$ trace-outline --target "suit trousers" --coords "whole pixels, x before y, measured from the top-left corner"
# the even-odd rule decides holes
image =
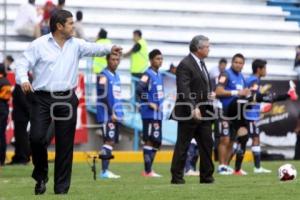
[[[188,121],[179,121],[178,124],[177,140],[175,146],[172,162],[171,168],[172,180],[182,180],[184,173],[184,168],[187,157],[187,150],[193,137],[195,139],[198,145],[199,152],[200,158],[200,180],[205,180],[212,177],[214,170],[214,165],[212,159],[212,155],[213,143],[211,125],[211,121],[203,121],[199,123]]]
[[[73,91],[55,94],[41,91],[37,91],[32,94],[31,103],[31,109],[30,120],[31,124],[30,137],[30,141],[32,153],[32,159],[34,166],[32,177],[37,181],[48,181],[48,161],[47,150],[48,142],[47,131],[52,120],[54,121],[55,131],[55,155],[54,178],[54,192],[68,192],[70,186],[73,155],[73,146],[76,127],[77,113],[78,99]]]
[[[25,163],[29,161],[30,159],[30,151],[29,138],[29,134],[27,130],[27,127],[30,120],[30,104],[28,99],[24,93],[23,92],[20,85],[17,84],[13,92],[13,109],[12,113],[14,124],[15,149],[15,153],[12,159],[12,162],[19,163]]]

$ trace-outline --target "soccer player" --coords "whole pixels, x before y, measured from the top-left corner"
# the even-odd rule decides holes
[[[97,121],[103,125],[102,127],[104,144],[103,145],[99,157],[102,161],[102,170],[100,174],[100,178],[120,178],[120,176],[115,174],[109,170],[109,162],[113,157],[112,152],[114,145],[118,142],[119,134],[119,124],[122,119],[123,115],[121,96],[120,76],[115,72],[120,62],[120,55],[108,54],[106,58],[108,65],[100,74],[97,80],[97,97],[98,95],[97,104]]]
[[[143,149],[144,161],[144,171],[141,176],[150,177],[162,177],[158,174],[152,170],[152,166],[157,150],[160,148],[162,139],[162,119],[163,115],[162,110],[163,96],[164,98],[163,87],[163,81],[161,73],[159,71],[163,61],[162,53],[158,49],[154,49],[149,53],[149,57],[151,66],[145,71],[140,80],[137,87],[137,93],[141,104],[140,111],[143,123],[143,137],[144,145]]]
[[[239,115],[239,108],[242,108],[245,102],[243,98],[250,95],[250,91],[247,87],[243,76],[241,72],[245,62],[245,57],[241,54],[235,54],[232,59],[232,63],[231,68],[227,69],[224,73],[221,73],[216,90],[216,94],[220,99],[223,108],[223,112],[220,118],[220,134],[219,155],[219,162],[218,173],[222,175],[229,175],[233,173],[231,169],[228,165],[229,160],[232,152],[232,146],[234,141],[237,140],[239,145],[236,156],[237,157],[235,169],[235,173],[244,173],[240,170],[241,168],[241,164],[246,146],[246,143],[248,139],[247,134],[247,124],[245,120],[242,115]]]
[[[249,135],[252,139],[252,150],[254,161],[254,173],[271,173],[271,170],[266,169],[260,166],[261,151],[259,135],[260,132],[258,127],[256,127],[256,121],[260,119],[260,112],[262,105],[260,104],[255,104],[251,106],[251,109],[245,112],[249,125]],[[260,79],[266,75],[266,69],[267,61],[260,59],[255,59],[252,63],[252,68],[253,74],[246,79],[247,86],[251,89],[252,92],[258,96],[265,95],[267,98],[266,94],[262,94],[261,87]],[[271,99],[267,100],[266,98],[265,101],[271,102],[285,100],[289,98],[292,100],[297,100],[297,95],[295,92],[295,88],[291,87],[287,94],[277,95],[278,96],[273,95]]]

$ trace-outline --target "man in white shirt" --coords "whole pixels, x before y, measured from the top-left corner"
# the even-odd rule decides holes
[[[41,34],[40,27],[39,23],[40,23],[42,19],[42,15],[39,15],[35,6],[35,0],[28,0],[28,4],[21,5],[18,11],[17,17],[16,17],[14,25],[16,31],[19,35],[23,35],[36,38],[40,36]]]
[[[36,195],[43,194],[46,190],[46,184],[48,180],[47,141],[47,131],[52,119],[55,125],[55,133],[56,151],[54,175],[54,190],[55,194],[66,194],[70,187],[73,152],[73,143],[76,126],[78,99],[74,92],[74,90],[77,84],[78,68],[79,59],[85,56],[103,56],[107,54],[121,54],[121,48],[116,46],[108,45],[102,45],[94,43],[90,43],[80,39],[72,37],[74,29],[73,15],[68,11],[64,10],[59,10],[50,18],[50,33],[39,38],[33,41],[25,51],[16,65],[16,80],[21,85],[23,92],[30,96],[32,109],[30,119],[31,125],[30,138],[34,168],[32,176],[36,181],[35,192]],[[27,73],[30,69],[32,72],[33,77],[32,86],[29,81]]]

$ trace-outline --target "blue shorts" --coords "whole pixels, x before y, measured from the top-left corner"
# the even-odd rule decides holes
[[[104,123],[102,128],[103,134],[103,138],[104,142],[111,142],[118,143],[119,139],[119,123],[117,122],[106,122],[108,123]]]
[[[153,120],[143,119],[143,141],[145,142],[149,141],[153,142],[157,144],[161,144],[162,140],[162,121],[160,120]]]
[[[219,133],[220,137],[224,137],[226,136],[230,137],[233,141],[235,140],[237,136],[237,130],[238,132],[239,128],[244,127],[248,129],[248,121],[246,120],[234,120],[228,121],[230,120],[219,120],[219,125],[218,130],[219,128]]]

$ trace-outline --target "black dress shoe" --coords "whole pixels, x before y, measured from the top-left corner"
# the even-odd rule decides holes
[[[214,183],[214,178],[213,177],[210,177],[206,178],[201,178],[200,181],[201,184],[210,184]]]
[[[185,184],[185,180],[183,179],[172,179],[171,182],[171,184]]]
[[[58,195],[63,195],[69,193],[66,191],[55,191],[55,194]]]
[[[12,165],[26,165],[30,162],[23,161],[25,162],[19,161],[12,161],[6,164],[11,166]]]
[[[42,181],[38,181],[35,186],[35,195],[40,195],[45,193],[46,189],[46,184],[47,180],[40,180]]]

